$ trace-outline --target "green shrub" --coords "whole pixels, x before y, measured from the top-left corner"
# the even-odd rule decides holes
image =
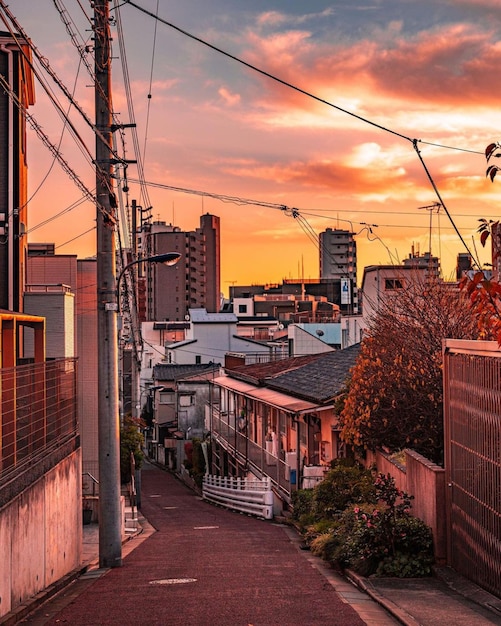
[[[194,480],[196,485],[200,488],[202,487],[203,477],[206,471],[206,465],[203,447],[207,447],[208,456],[210,456],[210,447],[208,441],[204,441],[198,438],[194,438],[191,443],[192,443],[190,458],[185,460],[185,466]]]
[[[128,415],[124,418],[120,431],[120,465],[121,483],[125,484],[131,481],[131,455],[133,455],[136,469],[140,469],[144,459],[143,445],[144,447],[144,437],[139,428],[143,425],[141,420]]]
[[[412,497],[396,487],[394,479],[389,475],[379,474],[375,479],[371,472],[356,464],[340,461],[334,463],[323,481],[313,489],[296,491],[292,496],[293,516],[303,535],[306,544],[314,554],[320,556],[335,566],[348,567],[365,576],[417,577],[430,575],[433,562],[433,543],[431,530],[424,522],[410,515]]]
[[[431,530],[420,520],[411,516],[409,512],[411,497],[396,488],[393,477],[380,474],[375,481],[375,486],[379,504],[375,507],[369,503],[363,506],[352,506],[343,514],[340,526],[336,531],[339,549],[333,553],[333,558],[344,567],[349,567],[363,576],[376,575],[382,576],[415,577],[429,575],[433,561],[433,544]]]
[[[311,552],[316,556],[318,556],[329,562],[336,564],[337,560],[335,556],[339,548],[339,539],[334,529],[330,531],[320,534],[311,542],[310,547]]]
[[[292,519],[297,522],[300,529],[303,530],[308,526],[314,523],[316,519],[313,508],[313,490],[309,489],[303,489],[292,492]]]
[[[345,510],[350,504],[354,503],[375,501],[375,490],[373,476],[370,471],[357,464],[347,465],[340,461],[331,468],[325,476],[323,481],[316,485],[313,490],[313,499],[317,518],[325,517],[333,519]]]

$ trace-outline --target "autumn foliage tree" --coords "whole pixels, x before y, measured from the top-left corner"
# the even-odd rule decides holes
[[[362,343],[359,358],[351,373],[351,379],[340,418],[342,440],[359,450],[385,449],[391,452],[412,448],[438,464],[443,460],[443,428],[442,339],[447,338],[477,338],[476,322],[465,302],[466,296],[457,287],[431,280],[416,279],[409,288],[401,289],[375,313],[368,332]]]
[[[467,275],[461,280],[461,288],[470,297],[471,310],[477,321],[480,339],[495,339],[501,346],[501,289],[499,268],[501,264],[501,226],[498,220],[491,220],[481,219],[478,231],[480,235],[480,242],[484,247],[490,238],[492,245],[492,261],[493,271],[491,277],[484,270],[479,270],[471,276]],[[498,164],[489,163],[492,159],[501,158],[501,143],[492,143],[487,146],[485,153],[488,166],[486,175],[493,183],[501,168]]]

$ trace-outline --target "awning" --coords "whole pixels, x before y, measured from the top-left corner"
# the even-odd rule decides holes
[[[262,402],[291,413],[297,413],[323,410],[327,407],[310,402],[264,387],[257,387],[248,383],[226,376],[221,376],[214,379],[214,384],[245,396]]]

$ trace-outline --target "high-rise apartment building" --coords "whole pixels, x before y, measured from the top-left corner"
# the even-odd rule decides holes
[[[14,40],[9,33],[0,32],[0,242],[0,308],[13,311],[22,311],[27,248],[26,234],[28,210],[27,201],[26,124],[22,109],[34,104],[34,83],[31,68],[31,52],[25,41],[21,38]]]
[[[351,312],[358,312],[357,271],[356,242],[354,238],[354,233],[346,230],[328,228],[323,232],[319,234],[320,264],[320,279],[339,279],[341,288],[341,305],[348,306]]]
[[[320,251],[320,278],[347,278],[356,282],[357,263],[356,254],[356,244],[353,232],[343,230],[327,228],[324,232],[320,233],[319,237]]]
[[[144,257],[170,252],[178,252],[182,255],[176,266],[166,266],[159,264],[144,264],[146,312],[146,321],[177,321],[185,319],[190,308],[204,308],[209,312],[219,312],[221,295],[220,276],[220,218],[210,214],[203,214],[200,219],[200,227],[194,231],[184,232],[180,228],[159,221],[143,226],[140,245]]]

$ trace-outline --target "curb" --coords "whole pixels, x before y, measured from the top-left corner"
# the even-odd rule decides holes
[[[54,598],[61,592],[85,574],[99,568],[99,555],[85,562],[80,566],[64,576],[60,579],[34,596],[30,598],[7,614],[0,618],[0,626],[14,626],[24,619],[39,608],[48,601]],[[138,514],[139,527],[135,533],[127,536],[122,542],[123,547],[131,541],[144,533],[145,539],[152,534],[154,530],[143,516]],[[105,569],[103,573],[109,570]]]
[[[367,578],[362,577],[350,570],[344,570],[344,576],[349,580],[357,587],[363,591],[386,610],[402,624],[405,626],[420,626],[420,623],[412,616],[399,606],[378,592]]]
[[[77,568],[48,587],[44,589],[34,596],[0,619],[0,626],[13,626],[26,617],[41,605],[55,596],[77,579],[88,571],[90,565],[86,564],[84,566]]]

